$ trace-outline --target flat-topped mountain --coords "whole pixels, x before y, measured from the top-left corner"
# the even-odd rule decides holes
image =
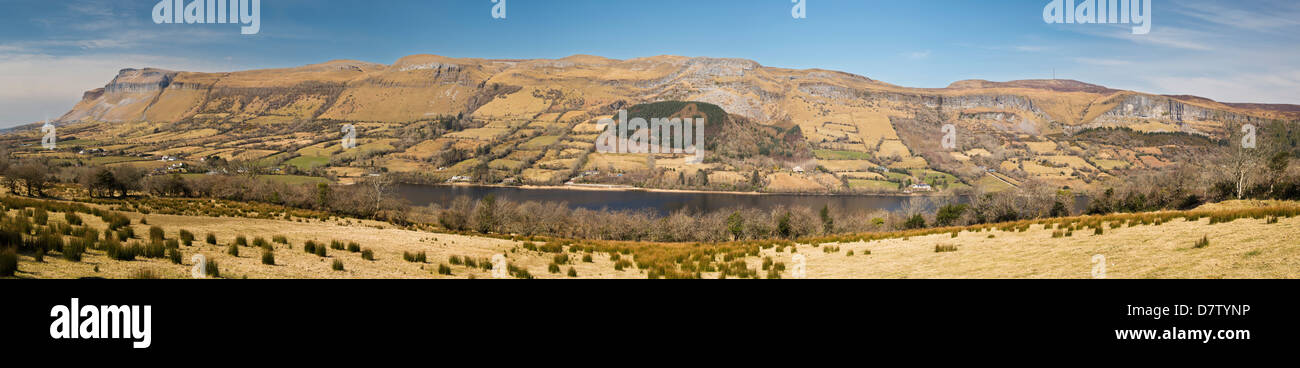
[[[213,73],[125,68],[103,88],[86,92],[81,102],[58,120],[83,143],[189,160],[215,156],[288,168],[292,171],[343,178],[379,167],[414,181],[461,181],[555,184],[567,182],[605,182],[669,188],[757,189],[788,192],[899,191],[924,183],[941,190],[977,187],[996,189],[1036,180],[1060,187],[1085,187],[1123,172],[1165,168],[1197,153],[1199,145],[1230,137],[1243,124],[1261,125],[1300,118],[1300,105],[1227,104],[1192,96],[1165,96],[1113,89],[1072,80],[958,81],[945,88],[908,88],[838,71],[765,67],[751,60],[672,56],[659,56],[621,60],[581,54],[560,59],[507,60],[413,55],[389,65],[343,60],[292,68]],[[710,142],[724,142],[703,169],[683,165],[678,157],[652,159],[592,152],[599,128],[594,121],[635,106],[667,101],[718,106],[727,117]],[[342,150],[337,144],[340,124],[356,124],[362,150]],[[957,127],[956,148],[941,145],[946,124]],[[1111,128],[1119,128],[1139,139],[1115,137]],[[1162,132],[1181,138],[1150,138]]]

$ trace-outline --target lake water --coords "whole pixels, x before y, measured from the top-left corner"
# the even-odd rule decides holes
[[[681,210],[686,210],[696,213],[741,207],[765,210],[779,206],[792,207],[798,206],[819,209],[825,205],[840,209],[859,210],[881,209],[891,211],[899,210],[908,197],[871,195],[817,195],[771,194],[760,195],[717,193],[682,193],[639,191],[605,191],[562,189],[527,189],[504,187],[417,185],[402,184],[396,187],[397,194],[414,205],[423,206],[435,203],[445,206],[461,195],[477,200],[492,193],[496,198],[519,202],[531,201],[544,202],[567,202],[571,208],[626,210],[651,209],[662,215]]]

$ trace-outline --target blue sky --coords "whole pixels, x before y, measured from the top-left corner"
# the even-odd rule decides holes
[[[0,0],[0,128],[60,116],[79,100],[83,91],[104,86],[121,67],[150,67],[209,72],[303,65],[337,59],[354,59],[388,64],[405,55],[426,53],[458,57],[509,58],[558,58],[575,54],[591,54],[621,59],[665,54],[753,59],[766,66],[841,70],[898,85],[937,88],[962,79],[1015,80],[1057,77],[1152,93],[1198,95],[1228,102],[1300,103],[1300,3],[1288,0],[1224,1],[1198,0],[1154,0],[1151,33],[1134,36],[1129,25],[1095,24],[1046,24],[1042,12],[1050,0],[806,0],[807,19],[793,19],[790,0],[506,0],[506,20],[491,18],[492,0],[262,0],[260,34],[241,35],[238,25],[154,24],[150,12],[158,0]]]

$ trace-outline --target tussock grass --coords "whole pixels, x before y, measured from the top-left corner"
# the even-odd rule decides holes
[[[1199,240],[1194,244],[1193,248],[1200,249],[1208,247],[1210,245],[1210,241],[1208,240],[1208,236],[1204,236],[1201,240]]]

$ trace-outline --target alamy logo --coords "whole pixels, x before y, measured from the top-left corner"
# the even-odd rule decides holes
[[[941,139],[941,145],[943,149],[949,150],[953,150],[956,148],[957,138],[957,131],[955,125],[951,124],[946,124],[942,126],[941,131],[943,135]]]
[[[792,3],[795,4],[792,8],[791,12],[792,18],[797,19],[807,19],[806,6],[806,0],[791,0]]]
[[[1076,4],[1076,0],[1053,0],[1045,6],[1043,13],[1043,20],[1049,24],[1136,24],[1132,29],[1132,34],[1143,35],[1150,33],[1152,18],[1152,0],[1083,0]]]
[[[507,17],[506,0],[492,0],[493,6],[491,9],[491,15],[493,19],[506,19]]]
[[[645,154],[693,154],[694,158],[686,160],[688,164],[702,163],[704,156],[704,126],[707,118],[652,118],[648,121],[643,118],[632,118],[629,122],[627,110],[619,110],[617,122],[608,118],[599,120],[597,124],[604,127],[604,132],[597,138],[596,149],[598,153]],[[694,116],[693,104],[684,111],[684,116]]]
[[[1255,126],[1251,124],[1246,124],[1242,126],[1242,131],[1243,135],[1242,140],[1242,148],[1249,149],[1254,149],[1257,147],[1257,143],[1256,132],[1257,130]]]
[[[184,0],[160,0],[152,10],[152,19],[155,24],[242,24],[241,34],[248,35],[258,34],[260,30],[260,0],[193,0],[188,5],[184,5]]]
[[[356,139],[357,133],[355,126],[351,124],[346,124],[342,126],[341,133],[344,134],[341,142],[341,146],[345,149],[351,149],[356,147],[357,145]]]
[[[140,306],[136,305],[102,306],[91,305],[79,306],[79,298],[71,298],[70,306],[64,305],[57,305],[52,308],[49,316],[55,318],[50,326],[49,335],[54,339],[132,339],[134,348],[139,349],[148,348],[151,344],[151,315],[152,307],[148,305]]]
[[[802,254],[797,253],[792,256],[792,269],[791,274],[793,279],[807,279],[807,268],[806,257]]]
[[[56,126],[47,121],[41,128],[41,133],[43,133],[41,145],[44,149],[51,150],[55,149],[57,141],[56,130]]]

